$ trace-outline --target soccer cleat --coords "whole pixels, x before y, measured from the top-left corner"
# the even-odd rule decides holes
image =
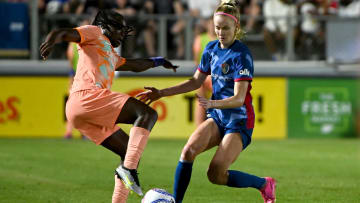
[[[81,134],[80,136],[82,140],[88,140],[88,137],[84,136],[86,135]]]
[[[64,135],[64,139],[72,139],[72,137],[73,137],[71,133],[66,134]]]
[[[265,187],[260,190],[262,196],[264,200],[264,203],[274,203],[276,201],[275,192],[276,183],[275,179],[274,179],[270,177],[265,177],[266,182]]]
[[[121,179],[124,184],[126,188],[131,190],[138,194],[138,195],[143,196],[143,193],[139,183],[138,174],[136,169],[128,169],[126,168],[122,165],[120,165],[115,171],[116,175]]]

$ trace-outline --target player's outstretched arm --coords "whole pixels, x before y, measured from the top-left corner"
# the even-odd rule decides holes
[[[115,70],[120,71],[125,71],[142,72],[154,67],[162,66],[167,69],[172,69],[175,73],[178,66],[174,66],[171,62],[167,60],[162,57],[151,57],[153,58],[145,59],[126,59],[126,62],[120,66]]]
[[[157,89],[153,87],[143,87],[148,90],[139,94],[135,96],[143,102],[147,104],[149,104],[163,97],[167,96],[171,96],[188,92],[192,91],[199,88],[206,78],[207,75],[197,70],[192,78],[174,86],[160,90]]]
[[[68,28],[61,28],[52,31],[48,34],[44,42],[41,44],[40,49],[40,53],[43,59],[46,60],[46,59],[52,50],[53,46],[58,43],[65,41],[70,42],[80,42],[81,38],[79,33],[76,29]]]

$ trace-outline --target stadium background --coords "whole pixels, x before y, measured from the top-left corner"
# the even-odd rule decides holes
[[[317,19],[326,23],[326,47],[323,51],[324,58],[317,60],[309,58],[304,60],[298,57],[293,36],[290,29],[286,36],[285,59],[274,61],[266,50],[261,29],[249,33],[245,40],[254,54],[255,64],[255,76],[252,93],[256,117],[253,148],[250,152],[250,157],[261,163],[254,163],[244,158],[234,167],[242,167],[243,162],[247,163],[246,169],[260,173],[266,173],[262,169],[263,157],[271,155],[269,159],[282,165],[277,172],[269,170],[284,183],[278,187],[282,193],[278,198],[279,202],[360,202],[359,184],[360,158],[360,105],[359,96],[360,22],[359,17],[345,19],[334,16],[321,16]],[[3,159],[0,164],[0,202],[48,202],[51,197],[56,202],[108,202],[111,194],[111,175],[105,178],[99,187],[107,188],[94,193],[106,192],[102,195],[87,199],[81,199],[85,189],[72,185],[72,180],[61,179],[61,184],[52,182],[49,177],[53,177],[54,172],[45,172],[47,179],[41,179],[42,170],[56,170],[52,162],[41,154],[47,154],[55,160],[61,160],[63,169],[74,171],[62,175],[72,177],[78,185],[84,185],[88,181],[78,180],[79,175],[75,171],[83,167],[94,167],[86,161],[109,167],[105,171],[116,165],[116,157],[88,143],[75,139],[71,141],[63,140],[65,125],[64,107],[68,91],[68,63],[61,53],[67,45],[59,45],[58,55],[54,54],[50,60],[44,62],[39,59],[38,46],[51,27],[59,21],[72,18],[81,19],[84,15],[39,13],[34,4],[38,1],[29,1],[29,3],[0,2],[1,19],[0,50],[0,155]],[[194,112],[195,92],[159,100],[151,105],[159,113],[159,119],[151,135],[152,141],[144,155],[142,167],[145,175],[148,168],[161,170],[167,177],[145,178],[145,188],[162,187],[171,191],[172,173],[182,146],[195,127],[194,120]],[[192,26],[187,24],[185,32],[185,55],[183,59],[176,59],[172,44],[166,44],[166,23],[159,23],[158,54],[169,57],[173,63],[181,67],[176,74],[156,68],[140,74],[130,73],[122,73],[114,80],[113,90],[127,93],[133,95],[143,90],[143,86],[167,87],[188,78],[193,74],[196,65],[192,60],[191,46],[194,35]],[[237,197],[234,191],[227,197],[221,195],[214,201],[208,200],[206,190],[199,193],[194,192],[204,184],[212,191],[226,194],[225,190],[213,188],[204,176],[199,175],[201,182],[192,187],[189,202],[231,202],[235,199],[247,202],[261,202],[257,195],[250,191],[243,194],[255,197]],[[315,188],[301,190],[297,193],[286,188],[294,183],[289,180],[297,173],[304,173],[305,180],[300,177],[293,178],[300,185],[313,182]],[[326,189],[319,185],[325,177],[339,176],[327,184],[335,184],[334,188]],[[166,14],[149,16],[162,22],[178,17]],[[83,177],[92,183],[96,183],[102,174],[90,174],[93,178]],[[200,158],[201,168],[206,169],[209,158],[205,155]],[[319,196],[328,194],[332,189],[338,193],[322,201]],[[308,169],[308,173],[304,172],[293,157],[298,157],[303,163],[303,167]],[[66,189],[57,196],[48,194],[56,192],[58,187]],[[73,194],[66,198],[66,193],[76,188],[79,194]],[[161,162],[162,168],[156,168],[152,162]],[[42,194],[39,198],[26,193],[29,192]],[[107,159],[98,157],[95,153],[112,157]],[[27,159],[32,152],[34,157],[35,163]],[[138,202],[139,198],[131,197],[129,202]],[[18,187],[23,188],[17,197],[15,191]],[[165,152],[169,153],[169,157],[160,159]],[[121,125],[127,133],[130,126]],[[19,171],[17,166],[22,167],[28,171]],[[189,20],[191,16],[184,15],[182,18]],[[24,178],[29,179],[27,183],[21,184]],[[73,162],[86,159],[78,165]],[[259,15],[259,22],[263,21],[264,17]],[[326,160],[337,165],[327,165]],[[339,153],[333,153],[332,149],[338,149]],[[348,172],[349,177],[340,175]],[[194,171],[195,175],[205,173]],[[283,152],[288,152],[290,156],[285,156]],[[105,160],[113,164],[104,164]],[[257,149],[261,154],[254,154]],[[38,174],[35,178],[30,174]],[[319,169],[319,174],[313,173]],[[86,157],[85,152],[91,155]]]
[[[254,132],[254,139],[284,139],[290,137],[328,138],[333,137],[357,137],[356,128],[358,119],[357,114],[358,103],[357,90],[359,83],[354,75],[347,73],[339,73],[327,67],[319,67],[317,62],[302,64],[296,62],[290,63],[283,63],[269,62],[277,65],[277,72],[263,73],[269,69],[276,69],[267,66],[267,62],[255,62],[257,76],[254,81],[252,93],[256,116],[256,128]],[[0,132],[2,136],[21,137],[45,136],[58,137],[63,136],[66,119],[64,113],[65,102],[68,95],[68,78],[64,76],[46,75],[37,75],[24,76],[24,74],[11,75],[12,70],[23,68],[23,62],[9,62],[10,68],[3,67],[4,76],[0,77],[4,89],[1,94]],[[155,128],[153,137],[172,138],[187,138],[195,127],[194,120],[195,92],[161,99],[151,105],[159,113],[159,119]],[[183,69],[175,74],[155,69],[142,74],[122,73],[121,77],[114,79],[113,90],[127,93],[133,96],[144,90],[142,86],[147,85],[162,88],[176,84],[190,77],[194,69],[191,63],[185,63],[181,61],[174,61]],[[49,62],[37,62],[26,67],[33,70],[42,65],[42,71],[52,68]],[[56,64],[64,70],[68,69],[65,62]],[[124,129],[129,129],[125,124]]]

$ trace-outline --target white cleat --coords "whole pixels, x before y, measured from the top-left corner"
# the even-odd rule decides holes
[[[122,165],[120,165],[115,171],[116,175],[121,179],[125,186],[127,188],[133,191],[139,195],[139,196],[143,196],[143,193],[139,183],[138,174],[136,169],[128,169],[126,168]]]

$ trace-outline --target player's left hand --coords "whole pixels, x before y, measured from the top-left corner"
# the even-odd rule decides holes
[[[176,71],[176,69],[180,66],[176,66],[171,63],[171,62],[166,59],[164,59],[164,62],[163,67],[165,67],[167,69],[172,69],[175,73]]]
[[[195,95],[199,102],[200,106],[201,106],[205,109],[213,108],[212,104],[212,100],[210,100],[204,97],[200,96],[197,94],[195,94]]]

